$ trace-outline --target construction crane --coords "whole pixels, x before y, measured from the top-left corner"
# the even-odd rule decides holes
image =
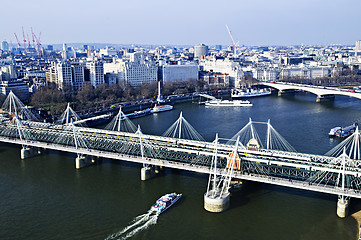
[[[24,28],[22,26],[22,30],[24,45],[24,50],[26,53],[26,40],[24,32]]]
[[[235,55],[235,45],[233,37],[231,32],[228,26],[226,25],[225,25],[227,29],[231,39],[232,43],[233,51],[233,55]]]
[[[31,30],[33,45],[34,50],[35,48],[35,40],[34,35],[35,35],[33,31],[33,29],[31,26]]]
[[[40,39],[41,35],[41,33],[40,31],[38,38],[34,33],[34,36],[36,40],[38,48],[38,52],[40,56],[41,54],[41,43]]]
[[[31,47],[31,43],[28,32],[27,34],[28,42],[28,49],[29,51]]]
[[[20,41],[19,41],[17,36],[15,32],[14,34],[15,36],[18,44],[18,48],[20,51],[21,46]]]

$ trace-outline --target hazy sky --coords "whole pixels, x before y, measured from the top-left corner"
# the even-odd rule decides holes
[[[22,41],[22,25],[31,38],[30,26],[36,34],[41,33],[41,39],[44,44],[85,42],[96,43],[151,44],[185,44],[194,45],[200,43],[211,45],[218,44],[227,45],[231,43],[225,24],[231,29],[235,42],[239,41],[239,45],[267,45],[330,44],[354,44],[356,40],[361,39],[361,0],[203,0],[184,0],[178,1],[168,0],[72,0],[9,0],[1,2],[0,23],[1,21],[0,41],[4,40],[15,43],[14,31]]]

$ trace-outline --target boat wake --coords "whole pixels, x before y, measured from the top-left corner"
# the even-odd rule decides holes
[[[111,240],[115,239],[124,240],[133,236],[139,232],[144,230],[148,228],[148,227],[157,223],[157,220],[159,215],[154,213],[154,212],[150,210],[145,214],[143,214],[134,218],[132,222],[129,225],[118,232],[112,234],[108,236],[105,240]]]

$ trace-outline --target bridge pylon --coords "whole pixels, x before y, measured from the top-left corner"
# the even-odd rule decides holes
[[[205,210],[212,212],[222,212],[228,209],[230,204],[230,194],[229,190],[234,168],[240,166],[240,160],[237,153],[238,152],[239,138],[238,137],[233,151],[227,160],[227,167],[219,170],[217,169],[218,161],[218,133],[214,141],[215,145],[214,152],[214,157],[213,157],[207,191],[204,195],[204,206]]]

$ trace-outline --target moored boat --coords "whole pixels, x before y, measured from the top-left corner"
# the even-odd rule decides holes
[[[151,211],[155,213],[156,214],[160,214],[170,207],[171,206],[177,201],[179,200],[179,199],[182,195],[181,193],[177,194],[178,193],[171,193],[163,196],[158,199],[155,204],[151,207]]]
[[[153,112],[152,113],[151,109],[147,108],[147,109],[139,111],[135,111],[134,113],[127,114],[126,116],[130,119],[141,117],[152,114]]]
[[[153,113],[156,113],[165,111],[169,111],[173,109],[173,106],[171,105],[155,105],[152,110]]]
[[[253,97],[266,96],[271,94],[271,91],[269,91],[265,89],[244,89],[246,90],[233,89],[231,95],[232,99],[236,99],[245,98]]]
[[[248,106],[252,106],[254,105],[247,100],[244,101],[240,100],[232,100],[234,101],[226,100],[222,100],[216,99],[214,100],[206,101],[205,104],[207,106],[212,106],[229,107],[241,107]]]

